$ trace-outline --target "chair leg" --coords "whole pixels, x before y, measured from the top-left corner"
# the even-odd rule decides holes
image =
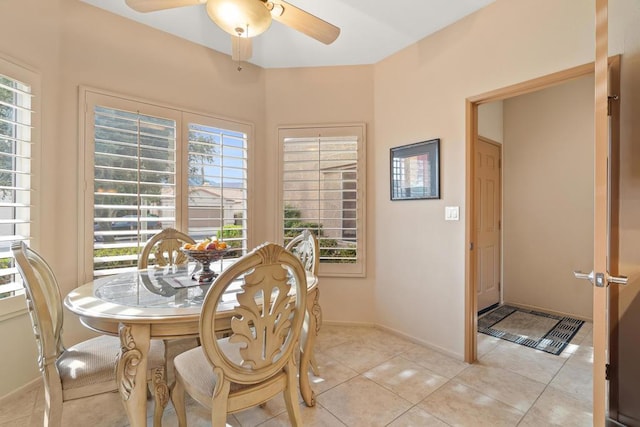
[[[57,393],[53,392],[45,385],[45,390],[44,394],[45,400],[45,407],[43,425],[45,427],[56,427],[62,425],[62,410],[63,402],[61,396],[61,389],[59,395]]]
[[[153,419],[154,427],[161,427],[162,423],[162,418],[164,410],[168,403],[169,397],[169,390],[166,379],[166,371],[164,367],[159,367],[153,370],[153,384],[155,405]]]
[[[187,427],[186,417],[185,396],[185,391],[184,386],[181,379],[176,372],[176,376],[172,391],[171,392],[171,399],[177,415],[179,427]]]
[[[297,370],[294,364],[291,361],[286,368],[287,374],[287,386],[284,392],[284,398],[291,425],[294,427],[302,426],[302,422],[298,400],[297,374]]]
[[[315,357],[315,353],[312,348],[311,352],[310,359],[309,363],[314,376],[318,377],[320,375],[317,362]]]
[[[224,379],[223,382],[218,393],[213,396],[211,407],[211,413],[212,427],[226,427],[228,400],[230,389],[230,382]]]

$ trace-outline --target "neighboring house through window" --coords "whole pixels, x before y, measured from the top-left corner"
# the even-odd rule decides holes
[[[306,227],[318,237],[320,250],[320,274],[340,276],[363,276],[365,253],[365,157],[364,124],[326,127],[284,127],[279,129],[281,192],[282,234],[285,244]]]

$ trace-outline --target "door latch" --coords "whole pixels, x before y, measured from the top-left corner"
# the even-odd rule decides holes
[[[611,276],[607,273],[594,273],[593,271],[587,274],[580,271],[574,271],[575,278],[580,279],[588,280],[597,287],[604,287],[612,283],[626,285],[628,281],[628,276]]]

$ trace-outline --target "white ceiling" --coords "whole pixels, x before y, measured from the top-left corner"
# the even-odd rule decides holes
[[[375,63],[477,10],[496,0],[287,0],[288,2],[341,28],[341,32],[337,40],[331,45],[325,45],[274,20],[268,31],[253,39],[253,56],[248,62],[267,68],[370,64]],[[204,4],[148,13],[139,13],[130,9],[123,0],[81,0],[87,3],[213,49],[231,55],[231,38],[209,19]]]

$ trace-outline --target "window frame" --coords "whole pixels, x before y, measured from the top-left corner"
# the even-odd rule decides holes
[[[221,128],[245,133],[247,141],[247,194],[251,195],[253,186],[252,159],[254,128],[252,124],[209,114],[196,112],[181,108],[85,86],[81,86],[79,92],[79,136],[79,167],[80,175],[78,193],[81,201],[79,205],[78,264],[78,280],[80,284],[93,280],[93,219],[94,205],[93,188],[94,125],[93,106],[98,105],[131,111],[139,111],[146,115],[155,115],[176,121],[176,179],[175,220],[176,228],[187,232],[188,228],[188,169],[187,164],[189,136],[189,123],[215,125]],[[253,204],[250,195],[247,199],[247,210],[249,214],[247,221],[247,247],[253,245],[252,231],[253,227],[252,208]],[[144,111],[135,108],[135,106],[144,106]],[[200,118],[204,122],[197,122]]]
[[[39,251],[40,233],[40,181],[42,144],[41,139],[41,117],[42,113],[41,106],[41,74],[29,66],[9,57],[0,55],[0,73],[30,86],[32,98],[31,103],[32,114],[31,121],[31,154],[30,161],[31,177],[30,214],[31,222],[30,227],[29,246]],[[0,299],[0,322],[20,315],[27,311],[24,293]]]
[[[303,138],[353,136],[357,137],[357,153],[356,170],[358,179],[356,196],[357,210],[356,232],[357,238],[357,255],[355,263],[326,263],[320,262],[318,272],[319,276],[328,277],[366,277],[366,251],[367,247],[366,230],[366,183],[367,179],[366,164],[366,127],[364,123],[348,123],[344,124],[296,125],[287,125],[279,126],[277,131],[278,139],[278,211],[276,215],[276,228],[279,241],[284,241],[283,217],[284,211],[284,138]]]

